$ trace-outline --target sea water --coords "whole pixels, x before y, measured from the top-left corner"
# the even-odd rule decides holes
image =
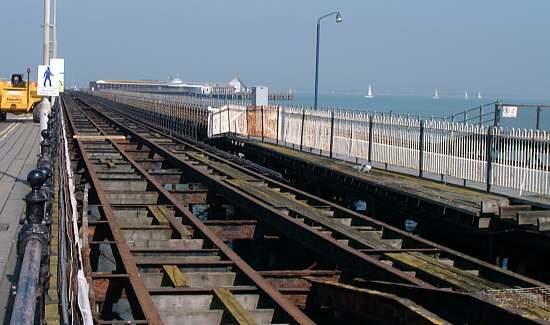
[[[518,98],[503,98],[489,97],[464,99],[464,97],[442,97],[436,100],[429,96],[397,95],[377,95],[373,98],[366,98],[362,95],[340,94],[320,94],[318,100],[318,107],[323,108],[349,110],[357,110],[375,112],[408,114],[412,116],[421,115],[425,117],[443,118],[466,110],[473,109],[467,116],[468,123],[479,124],[479,106],[484,104],[483,113],[488,114],[481,119],[487,124],[492,124],[494,119],[494,104],[498,99],[501,103],[513,105],[515,104],[550,105],[550,99]],[[500,116],[500,126],[522,128],[535,129],[536,123],[536,108],[520,108],[519,106],[516,118],[509,118]],[[296,93],[294,100],[276,102],[279,104],[293,106],[313,106],[314,98],[313,94]],[[542,108],[540,116],[540,129],[550,131],[550,108]],[[455,116],[455,121],[463,122],[464,115]]]

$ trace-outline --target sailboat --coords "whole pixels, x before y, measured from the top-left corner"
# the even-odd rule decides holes
[[[364,97],[367,98],[374,98],[374,95],[370,84],[369,83],[368,90],[368,94]]]
[[[478,99],[482,99],[482,97],[481,92],[478,92],[478,96],[477,97]]]
[[[435,89],[435,93],[433,97],[431,98],[435,99],[439,99],[440,98],[438,94],[438,90],[436,89]]]
[[[468,94],[466,90],[465,91],[465,95],[464,96],[465,100],[468,100]]]

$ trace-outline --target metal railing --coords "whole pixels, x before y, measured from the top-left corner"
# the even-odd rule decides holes
[[[444,120],[454,122],[459,122],[463,123],[483,125],[488,124],[492,124],[496,126],[495,123],[497,115],[497,105],[499,105],[499,101],[495,101],[486,104],[482,104],[478,106],[456,113],[451,114],[444,117]]]
[[[516,104],[504,103],[497,100],[497,101],[489,103],[446,116],[443,119],[447,121],[455,122],[459,122],[471,124],[486,125],[500,126],[502,121],[503,111],[507,108],[512,108],[515,112],[513,118],[522,110],[535,110],[534,120],[527,118],[522,121],[524,125],[529,125],[529,127],[540,131],[542,127],[542,113],[544,109],[550,109],[550,105],[536,104]]]
[[[452,122],[453,118],[441,119],[424,119],[412,116],[356,111],[341,111],[281,106],[253,107],[245,105],[197,101],[191,98],[118,92],[94,92],[95,95],[128,105],[128,110],[134,110],[140,117],[174,132],[199,139],[226,134],[231,134],[287,146],[326,156],[347,160],[359,164],[380,163],[385,169],[389,166],[415,173],[421,177],[432,174],[459,179],[464,186],[468,181],[485,185],[487,192],[494,186],[541,194],[550,194],[549,142],[550,136],[547,132],[496,127],[502,104],[498,102],[487,104],[479,110],[474,123]],[[492,116],[492,122],[488,126],[483,116]],[[493,110],[486,108],[492,105]]]
[[[248,107],[229,105],[209,110],[209,137],[230,134],[292,147],[326,156],[339,158],[359,163],[378,163],[415,171],[421,178],[425,172],[485,184],[488,192],[495,186],[518,190],[521,194],[525,191],[542,194],[550,194],[550,134],[544,131],[511,129],[499,127],[418,119],[373,115],[362,113],[337,112],[322,110],[302,110],[284,107]]]
[[[87,297],[89,288],[82,274],[81,248],[77,223],[77,206],[74,182],[60,102],[56,101],[49,118],[47,129],[41,131],[42,138],[41,151],[36,168],[28,174],[27,180],[33,190],[25,197],[26,205],[26,213],[20,222],[22,226],[18,235],[18,253],[22,261],[11,316],[10,324],[45,324],[46,304],[52,303],[58,306],[60,324],[80,323],[85,324],[92,324],[90,313],[89,302],[79,298],[79,292],[83,292]],[[50,240],[59,240],[57,255],[58,257],[57,266],[58,274],[50,274],[51,267],[50,258]],[[50,290],[50,280],[52,276],[58,278],[54,283],[60,285]],[[59,223],[59,231],[52,231],[52,221]],[[59,238],[51,238],[55,234]],[[55,291],[58,296],[53,296]]]
[[[53,139],[55,143],[50,140],[54,135],[54,119],[52,118],[48,124],[48,129],[44,129],[41,133],[43,140],[41,144],[41,150],[36,169],[32,170],[27,177],[27,181],[31,187],[31,192],[25,196],[26,208],[25,216],[19,221],[22,226],[18,234],[17,251],[19,256],[22,260],[11,317],[10,324],[41,324],[45,318],[45,308],[50,276],[50,254],[49,245],[51,237],[51,217],[52,213],[53,185],[52,174],[53,170],[52,157],[52,152],[57,146],[57,139]]]

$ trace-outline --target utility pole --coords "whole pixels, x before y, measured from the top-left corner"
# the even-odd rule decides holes
[[[57,34],[57,25],[56,20],[57,12],[57,8],[56,3],[57,5],[57,0],[51,0],[53,5],[52,8],[53,14],[52,29],[51,33],[52,39],[52,43],[51,41],[52,46],[51,53],[52,53],[51,58],[57,58],[58,53]]]
[[[43,65],[49,65],[50,53],[49,54],[50,42],[50,0],[44,0],[44,11],[43,34]]]
[[[44,11],[43,34],[43,65],[49,66],[50,56],[50,0],[44,0]],[[48,115],[51,111],[51,105],[49,99],[45,96],[42,100],[38,107],[40,115],[40,129],[42,130],[47,129],[48,123]]]

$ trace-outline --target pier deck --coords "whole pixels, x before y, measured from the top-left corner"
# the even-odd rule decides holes
[[[322,156],[256,140],[230,136],[215,139],[213,143],[224,150],[235,153],[243,153],[246,159],[282,173],[284,177],[302,189],[315,189],[317,195],[352,208],[356,200],[363,200],[366,204],[366,209],[363,213],[403,229],[408,218],[418,222],[415,233],[498,265],[506,263],[509,268],[548,282],[548,275],[539,267],[541,256],[550,257],[550,234],[546,216],[549,212],[541,202],[535,202],[526,197],[521,200],[503,195],[483,192],[478,190],[373,168],[368,173],[357,170],[353,163]],[[520,253],[527,250],[532,253],[533,258]]]
[[[25,209],[24,197],[30,191],[26,181],[27,174],[35,167],[40,142],[39,125],[29,120],[18,119],[0,123],[0,271],[2,275],[0,287],[0,316],[3,320],[9,298],[12,281],[17,280],[14,276],[16,260],[16,237],[19,226],[19,220]]]
[[[373,168],[368,173],[357,170],[355,164],[345,161],[317,155],[269,143],[241,138],[237,139],[264,153],[271,152],[276,155],[304,163],[312,167],[322,169],[334,174],[341,178],[363,182],[368,185],[402,194],[406,196],[434,204],[444,208],[458,211],[465,214],[480,217],[485,214],[498,213],[498,206],[505,206],[510,203],[508,198],[502,195],[483,192],[477,190],[417,177],[396,172]]]

